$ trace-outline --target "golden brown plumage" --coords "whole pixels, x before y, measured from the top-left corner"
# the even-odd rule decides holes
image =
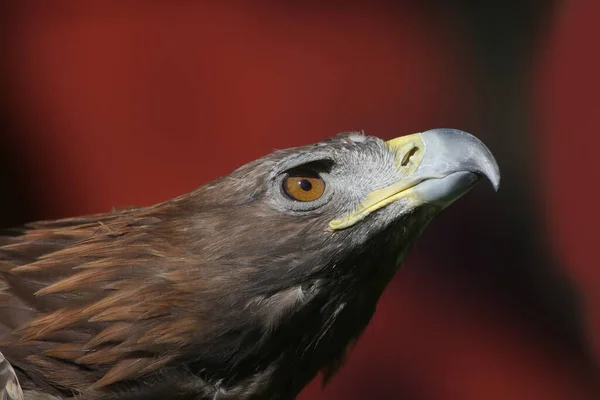
[[[152,372],[177,355],[177,349],[188,344],[194,332],[200,328],[197,316],[178,314],[176,320],[172,312],[185,299],[186,293],[195,290],[182,269],[187,260],[181,249],[153,231],[163,222],[157,215],[157,208],[130,210],[112,214],[33,224],[0,239],[2,257],[0,261],[4,283],[0,294],[2,333],[0,346],[9,359],[31,345],[42,351],[12,362],[32,374],[38,373],[41,380],[51,379],[53,385],[69,390],[83,391],[97,389],[115,382],[137,377]],[[61,361],[91,368],[83,373],[96,382],[89,386],[89,381],[79,381],[60,371],[65,366]]]

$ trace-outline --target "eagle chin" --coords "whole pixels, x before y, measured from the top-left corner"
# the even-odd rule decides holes
[[[337,370],[349,348],[370,321],[380,295],[420,234],[435,215],[463,195],[483,176],[497,189],[500,177],[498,167],[490,151],[474,136],[457,130],[436,129],[387,141],[357,133],[345,133],[313,145],[277,151],[242,167],[187,194],[153,206],[60,220],[33,223],[0,233],[0,337],[2,398],[13,399],[180,399],[291,399],[321,370],[327,378]]]

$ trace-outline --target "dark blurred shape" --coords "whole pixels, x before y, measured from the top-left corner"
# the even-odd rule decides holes
[[[32,198],[31,194],[28,189],[31,180],[29,175],[30,171],[18,146],[20,130],[15,124],[12,114],[14,110],[11,103],[9,93],[10,93],[9,84],[11,77],[7,70],[7,64],[0,61],[0,199],[0,227],[16,226],[23,223],[30,218],[35,218],[43,216],[35,207],[36,202]],[[8,35],[5,31],[9,5],[5,3],[0,4],[0,14],[4,16],[0,18],[0,54],[7,55]]]
[[[0,106],[0,191],[2,194],[0,200],[0,226],[4,227],[18,225],[37,213],[33,209],[31,200],[27,195],[26,187],[23,183],[27,177],[22,167],[19,162],[19,157],[16,150],[16,146],[10,140],[12,130],[4,112],[9,108]]]
[[[474,299],[486,299],[497,304],[536,327],[546,340],[554,342],[581,358],[593,376],[598,373],[588,338],[578,295],[565,273],[557,251],[553,249],[544,221],[544,208],[539,206],[540,185],[535,179],[540,161],[539,139],[532,128],[532,82],[535,77],[534,64],[538,59],[548,27],[556,12],[554,1],[487,1],[463,0],[454,11],[465,23],[465,34],[473,43],[473,75],[476,91],[474,118],[468,129],[481,133],[490,144],[502,168],[503,180],[502,189],[496,199],[487,192],[481,191],[458,206],[461,210],[449,213],[434,229],[437,233],[425,238],[421,244],[424,248],[445,248],[444,256],[453,255],[432,263],[436,268],[441,268],[448,279],[457,279],[456,273],[461,271],[464,279],[471,282]],[[456,252],[465,242],[473,244],[468,252]],[[483,214],[469,213],[475,207],[479,207]],[[461,234],[451,236],[446,233],[459,229]]]

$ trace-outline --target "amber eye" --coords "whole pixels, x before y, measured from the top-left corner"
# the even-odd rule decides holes
[[[308,176],[298,175],[296,176],[289,176],[284,179],[283,186],[284,190],[288,196],[295,200],[303,202],[310,202],[319,199],[323,194],[325,190],[325,182],[319,176]]]

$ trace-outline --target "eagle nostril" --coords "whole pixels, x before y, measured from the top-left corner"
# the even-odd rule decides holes
[[[405,166],[409,163],[412,156],[416,154],[419,149],[417,146],[414,146],[405,154],[401,162],[401,166]]]

